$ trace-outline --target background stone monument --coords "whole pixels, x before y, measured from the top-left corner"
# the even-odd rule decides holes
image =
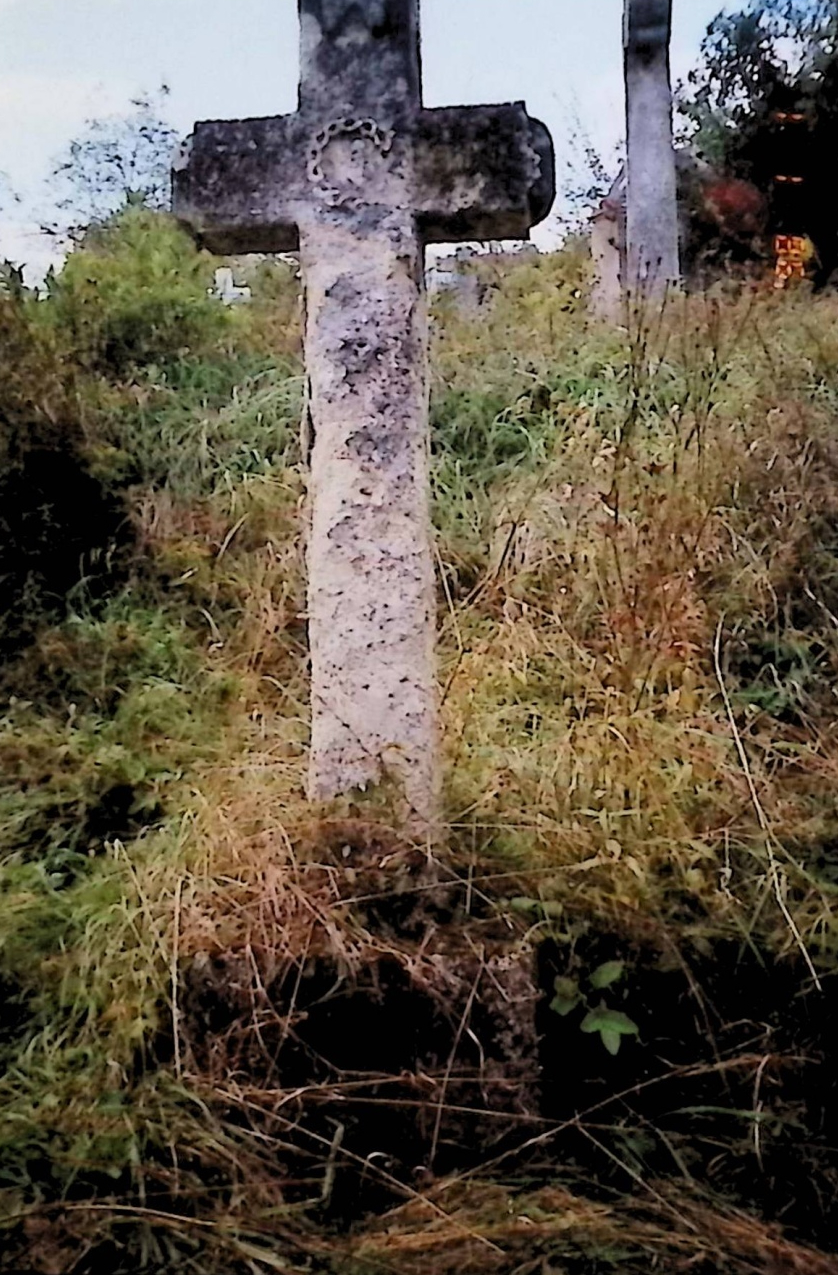
[[[627,129],[627,197],[626,220],[627,264],[623,284],[631,296],[660,300],[673,285],[678,286],[680,275],[676,175],[672,122],[672,99],[669,54],[673,0],[624,0],[624,47]]]

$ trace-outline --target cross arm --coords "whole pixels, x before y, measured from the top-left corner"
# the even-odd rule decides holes
[[[555,164],[552,140],[545,126],[528,115],[522,102],[502,105],[427,109],[419,113],[415,147],[417,201],[416,210],[422,237],[426,243],[478,239],[528,238],[530,229],[546,217],[555,198]]]
[[[522,103],[420,110],[411,129],[414,158],[414,210],[424,243],[479,239],[527,238],[531,227],[545,218],[555,197],[555,166],[551,136],[540,122],[529,117]],[[173,168],[173,210],[203,245],[218,254],[294,252],[299,246],[298,219],[313,200],[307,140],[313,130],[300,113],[278,117],[197,124]]]
[[[287,116],[199,123],[183,147],[173,167],[173,208],[179,219],[185,223],[203,246],[218,254],[294,252],[298,247],[297,208],[306,195],[306,163],[299,116]]]

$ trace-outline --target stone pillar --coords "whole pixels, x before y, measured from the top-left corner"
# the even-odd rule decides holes
[[[672,100],[669,59],[672,0],[625,0],[624,44],[627,129],[627,278],[623,281],[630,294],[649,300],[660,300],[672,286],[680,283],[676,177],[672,124]]]

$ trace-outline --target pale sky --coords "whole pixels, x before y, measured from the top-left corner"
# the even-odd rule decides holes
[[[53,158],[82,128],[86,118],[127,108],[131,98],[166,83],[172,88],[168,113],[176,127],[186,135],[196,119],[254,116],[292,111],[296,103],[297,57],[297,0],[0,0],[0,168],[16,190],[35,200]],[[531,113],[545,120],[553,134],[560,168],[567,158],[573,116],[578,113],[598,150],[609,158],[623,134],[621,24],[622,0],[422,0],[423,56],[426,103],[431,106],[524,99]],[[677,80],[693,64],[707,22],[723,7],[723,0],[674,0],[673,74]],[[25,211],[0,213],[0,256],[34,260],[44,250],[25,236]]]

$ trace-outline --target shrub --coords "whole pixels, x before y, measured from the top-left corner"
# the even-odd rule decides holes
[[[46,318],[68,347],[80,368],[114,379],[127,375],[131,369],[173,359],[211,346],[226,329],[231,317],[209,294],[213,272],[213,258],[197,250],[189,237],[168,215],[130,206],[108,223],[90,231],[79,249],[71,253],[61,272],[48,281],[50,304],[43,310]]]

